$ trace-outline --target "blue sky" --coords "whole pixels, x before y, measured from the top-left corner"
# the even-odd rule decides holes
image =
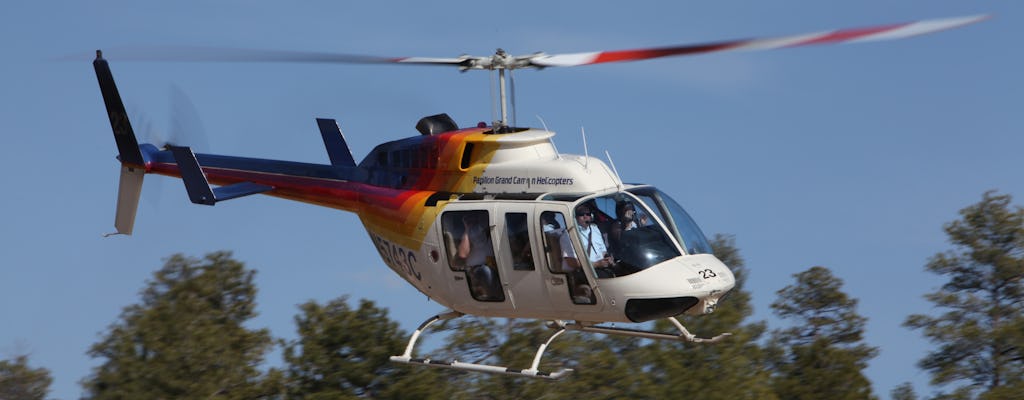
[[[647,3],[522,1],[495,6],[485,2],[26,1],[14,0],[0,14],[0,77],[0,123],[7,141],[0,163],[6,195],[0,197],[3,264],[0,271],[0,357],[29,352],[32,364],[52,370],[54,398],[73,399],[82,394],[78,383],[97,362],[84,354],[171,253],[197,256],[225,248],[258,272],[260,315],[252,325],[269,327],[278,337],[293,337],[296,304],[346,295],[375,300],[409,331],[439,308],[384,267],[355,215],[257,195],[208,208],[190,204],[179,180],[148,177],[133,236],[101,237],[111,231],[118,172],[113,142],[90,62],[53,62],[58,57],[129,45],[205,45],[407,56],[488,55],[499,46],[514,54],[579,52],[803,33],[827,29],[986,13],[995,18],[966,28],[901,41],[700,56],[517,73],[518,124],[539,126],[538,115],[555,131],[560,152],[583,153],[579,130],[585,127],[591,155],[609,150],[624,181],[656,184],[683,204],[707,233],[733,233],[751,272],[748,288],[754,295],[755,317],[779,326],[767,307],[795,273],[824,265],[845,281],[844,291],[860,300],[859,312],[868,318],[867,342],[882,349],[866,371],[881,398],[900,382],[911,381],[919,393],[931,393],[927,374],[914,366],[930,347],[917,332],[900,327],[906,315],[932,311],[922,296],[944,282],[922,270],[929,257],[950,247],[940,227],[992,188],[1024,202],[1022,171],[1024,59],[1017,43],[1024,34],[1024,6],[1015,1],[699,2]],[[358,160],[379,142],[415,135],[414,125],[420,117],[446,111],[462,126],[492,120],[487,73],[462,73],[438,67],[120,62],[112,50],[107,55],[137,131],[170,131],[173,87],[185,92],[199,114],[185,126],[205,130],[211,153],[328,163],[313,118],[337,118]]]

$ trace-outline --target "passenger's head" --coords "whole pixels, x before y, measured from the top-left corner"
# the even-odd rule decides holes
[[[616,211],[617,217],[621,220],[625,220],[629,221],[634,219],[636,211],[633,203],[629,201],[619,201],[616,206]]]
[[[589,226],[593,219],[593,211],[589,204],[582,204],[577,206],[575,210],[575,214],[578,225],[585,227]]]

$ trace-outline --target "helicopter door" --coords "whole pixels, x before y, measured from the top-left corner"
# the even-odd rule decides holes
[[[455,284],[452,288],[454,292],[468,293],[475,302],[502,303],[507,301],[495,254],[492,238],[494,230],[489,210],[482,208],[471,208],[446,211],[441,216],[444,243],[448,256],[449,266],[454,274],[455,281],[464,281]]]
[[[540,212],[538,224],[541,228],[542,264],[545,269],[548,292],[553,304],[565,303],[568,308],[574,305],[585,305],[592,306],[598,304],[598,296],[595,290],[590,275],[586,273],[584,269],[590,263],[584,263],[582,268],[570,268],[565,262],[566,255],[581,255],[570,235],[573,230],[567,230],[568,226],[565,215],[561,210],[545,210]]]
[[[505,204],[500,207],[503,214],[499,218],[502,225],[495,232],[499,236],[496,249],[501,270],[513,307],[528,310],[546,310],[551,308],[548,298],[548,292],[537,261],[543,253],[535,250],[534,244],[537,230],[531,228],[530,223],[533,219],[533,204]]]

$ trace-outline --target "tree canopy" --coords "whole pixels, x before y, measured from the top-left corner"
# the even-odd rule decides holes
[[[272,387],[263,378],[259,366],[273,342],[267,329],[249,329],[243,324],[256,315],[255,306],[256,287],[253,283],[254,272],[247,269],[227,252],[215,252],[198,259],[173,254],[142,290],[140,303],[125,307],[119,318],[89,350],[89,354],[103,361],[83,383],[89,399],[106,399],[141,398],[154,399],[185,398],[249,399],[263,396]]]
[[[48,370],[44,368],[34,368],[28,365],[28,355],[19,355],[10,360],[0,360],[0,399],[36,400],[43,400],[48,393],[52,379]]]
[[[1024,390],[1024,207],[1011,206],[1012,196],[986,192],[980,202],[960,210],[961,218],[943,226],[954,249],[934,255],[925,267],[927,271],[945,277],[947,282],[925,297],[942,313],[935,315],[914,314],[906,318],[905,325],[922,331],[923,335],[938,346],[919,362],[919,366],[931,374],[932,383],[953,389],[940,396],[954,398],[1017,399]]]
[[[796,283],[778,291],[778,298],[771,306],[774,312],[782,318],[792,321],[790,328],[776,329],[768,349],[773,355],[773,385],[777,396],[786,399],[874,399],[870,382],[863,374],[869,360],[877,354],[878,349],[863,343],[863,335],[866,319],[856,313],[857,301],[842,291],[842,281],[835,277],[826,267],[816,266],[795,275]]]
[[[387,311],[374,305],[372,301],[360,299],[358,308],[350,308],[347,297],[342,296],[323,305],[313,301],[300,305],[301,314],[295,317],[299,338],[285,345],[284,356],[287,367],[288,398],[303,399],[387,398],[402,399],[449,399],[445,385],[439,383],[438,371],[405,367],[390,362],[389,357],[399,353],[405,344],[406,334],[398,328],[398,324],[387,317]]]

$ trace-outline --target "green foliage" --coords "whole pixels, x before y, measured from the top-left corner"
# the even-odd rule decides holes
[[[463,317],[442,323],[442,329],[448,332],[445,346],[435,358],[444,358],[467,362],[506,366],[525,370],[531,366],[537,348],[556,331],[546,327],[542,321],[469,317]],[[556,385],[543,380],[478,373],[454,372],[444,372],[457,388],[456,399],[504,399],[537,398],[549,393]],[[576,338],[576,334],[567,332],[555,340],[547,350],[538,369],[545,372],[554,372],[562,368],[573,368],[573,360],[566,356]]]
[[[913,386],[908,382],[906,382],[897,386],[890,391],[890,398],[893,400],[917,400],[918,398],[914,390]]]
[[[33,368],[29,366],[27,355],[16,356],[13,360],[0,360],[0,399],[5,400],[43,400],[47,395],[52,379],[48,370],[44,368]]]
[[[649,352],[645,351],[646,341],[634,338],[583,333],[576,333],[569,343],[570,352],[566,355],[574,358],[576,364],[574,373],[550,391],[559,394],[554,398],[609,399],[643,399],[656,398],[658,389],[651,374]]]
[[[372,301],[361,300],[357,309],[351,309],[345,296],[321,305],[311,301],[300,306],[302,313],[295,317],[299,338],[285,347],[284,358],[287,364],[288,398],[306,399],[384,398],[405,399],[447,399],[447,391],[436,370],[421,368],[412,369],[391,363],[388,358],[403,351],[407,335],[398,329],[398,324],[388,318],[386,310],[376,307]]]
[[[772,360],[773,375],[773,386],[778,397],[788,399],[873,399],[870,383],[862,373],[868,361],[876,355],[877,349],[862,343],[865,319],[856,313],[856,301],[841,291],[842,282],[826,268],[817,266],[795,275],[796,284],[788,286],[778,292],[779,297],[771,306],[775,313],[785,319],[794,321],[790,328],[775,330],[769,348]]]
[[[779,333],[790,345],[807,345],[822,337],[832,344],[845,344],[856,343],[862,340],[866,319],[856,313],[857,300],[849,297],[841,290],[842,281],[832,275],[827,268],[816,266],[804,272],[796,274],[797,283],[784,288],[777,293],[780,298],[771,305],[775,313],[782,318],[795,320],[799,323]]]
[[[269,333],[266,329],[254,330],[245,327],[244,323],[254,317],[256,288],[253,283],[254,272],[245,269],[242,263],[231,258],[227,251],[207,254],[202,260],[176,255],[170,257],[141,293],[141,303],[125,307],[119,319],[89,351],[90,356],[104,360],[83,383],[89,399],[149,398],[188,398],[247,399],[270,394],[279,383],[271,379],[279,374],[269,374],[270,379],[265,379],[257,368],[272,344]]]
[[[944,228],[955,249],[934,256],[925,267],[928,271],[949,278],[946,284],[925,297],[943,312],[937,316],[917,314],[909,316],[903,325],[922,330],[925,337],[940,346],[919,362],[920,367],[930,372],[934,384],[954,386],[954,391],[943,396],[951,398],[973,398],[980,393],[980,398],[1019,398],[1024,380],[1024,208],[1010,206],[1011,196],[986,192],[981,201],[960,211],[961,219],[947,224]]]

